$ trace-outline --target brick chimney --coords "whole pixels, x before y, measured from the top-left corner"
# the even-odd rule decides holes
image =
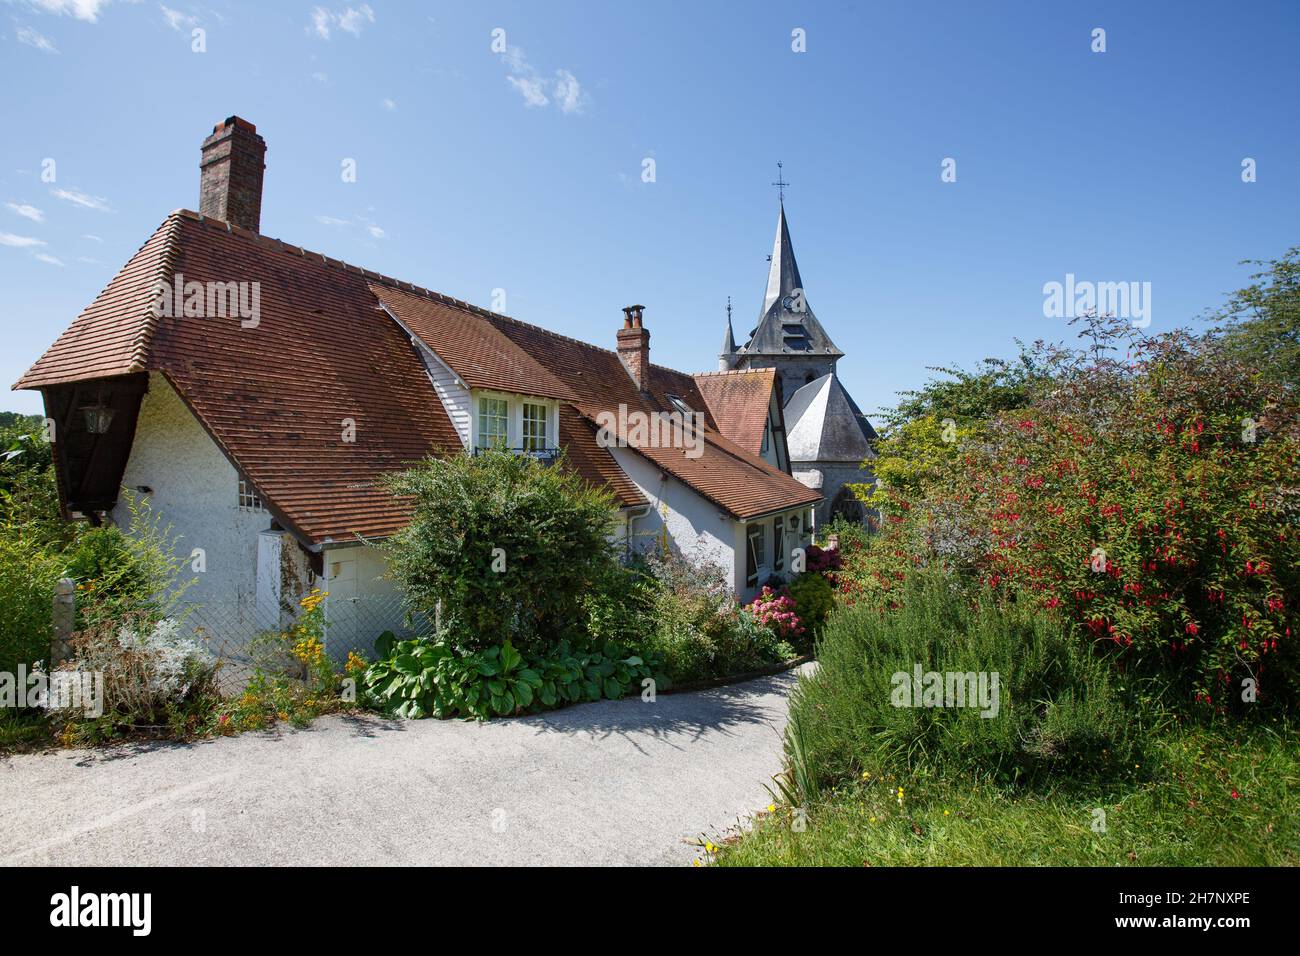
[[[266,146],[264,139],[257,133],[254,125],[236,116],[232,116],[215,126],[213,132],[202,143],[200,209],[202,215],[256,232],[260,232],[260,216]]]
[[[623,309],[624,317],[624,326],[617,333],[617,351],[620,360],[639,390],[644,391],[648,390],[650,365],[649,358],[649,344],[650,334],[643,326],[642,318],[644,305],[632,305]]]

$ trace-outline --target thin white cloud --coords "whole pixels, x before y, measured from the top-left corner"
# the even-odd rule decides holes
[[[95,22],[101,9],[109,4],[109,0],[27,0],[28,5],[44,12],[64,16],[71,16],[76,19],[91,22]]]
[[[371,7],[365,3],[355,7],[345,7],[338,11],[330,10],[320,6],[314,8],[311,13],[311,23],[307,32],[325,40],[329,40],[334,30],[341,30],[359,38],[364,27],[375,22],[375,16]]]
[[[19,42],[49,54],[59,54],[58,50],[49,39],[31,27],[21,26],[17,29],[16,38]]]
[[[11,247],[22,248],[44,246],[46,243],[42,240],[32,237],[26,237],[4,232],[0,232],[0,245]]]
[[[314,81],[322,85],[328,85],[329,81],[328,74],[319,71],[313,73],[311,77]]]
[[[386,238],[386,232],[377,225],[371,224],[366,227],[368,233],[372,238],[379,239]]]
[[[397,105],[393,99],[389,98],[385,98],[381,104],[384,110],[392,112],[397,110]]]
[[[36,253],[34,257],[38,260],[49,264],[61,267],[65,266],[65,263],[56,257],[45,253]]]
[[[6,206],[18,215],[36,222],[40,222],[44,220],[44,214],[42,210],[29,204],[23,204],[7,202]]]
[[[168,26],[174,30],[179,32],[187,28],[191,28],[198,24],[198,17],[168,7],[162,4],[158,5]]]
[[[563,113],[573,113],[582,112],[584,96],[577,78],[569,71],[562,68],[556,71],[557,78],[554,83],[554,91],[555,101]]]
[[[335,226],[344,226],[348,225],[348,221],[340,218],[323,215],[316,215],[316,221],[324,225]]]
[[[548,106],[549,100],[544,91],[544,82],[536,77],[521,77],[511,76],[506,79],[524,97],[525,105],[530,108]]]
[[[84,208],[107,212],[111,211],[105,199],[87,194],[74,189],[52,188],[51,194],[60,199],[67,201]]]
[[[103,239],[97,235],[89,234],[82,234],[80,238],[97,242],[102,243]]]
[[[525,106],[529,108],[542,108],[554,103],[563,113],[582,113],[589,99],[575,75],[567,69],[557,69],[554,80],[543,77],[528,60],[522,49],[516,46],[508,46],[499,56],[509,71],[507,82],[523,97]]]

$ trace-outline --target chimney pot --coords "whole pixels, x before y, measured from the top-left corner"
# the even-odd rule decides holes
[[[260,232],[260,216],[266,146],[264,139],[257,134],[255,125],[235,115],[214,126],[212,134],[205,139],[201,147],[201,172],[200,213],[206,217],[220,220],[255,233]]]

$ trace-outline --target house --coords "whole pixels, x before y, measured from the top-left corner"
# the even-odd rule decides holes
[[[793,476],[822,494],[824,500],[816,507],[816,524],[825,525],[837,516],[864,523],[868,514],[849,486],[874,482],[868,463],[875,455],[872,444],[877,434],[836,375],[836,365],[843,356],[809,306],[792,245],[782,198],[766,288],[757,324],[742,347],[735,344],[729,306],[719,368],[725,370],[776,370]]]
[[[202,145],[200,212],[174,211],[87,308],[13,387],[41,390],[53,431],[60,498],[68,518],[125,523],[122,487],[144,496],[172,527],[199,574],[187,599],[220,610],[228,626],[247,632],[280,625],[310,587],[326,590],[334,653],[369,643],[381,630],[402,628],[401,600],[374,543],[400,530],[409,516],[405,504],[380,487],[379,477],[433,455],[473,453],[492,445],[562,461],[590,483],[610,490],[618,507],[617,543],[628,550],[661,542],[690,560],[720,565],[743,601],[769,576],[787,569],[792,550],[809,542],[818,492],[792,478],[776,376],[770,368],[693,376],[652,364],[643,305],[625,308],[610,351],[259,234],[265,143],[252,124],[231,116]]]

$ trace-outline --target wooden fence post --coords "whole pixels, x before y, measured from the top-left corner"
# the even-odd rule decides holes
[[[75,625],[75,582],[69,578],[62,578],[57,583],[53,600],[53,633],[51,641],[51,659],[47,670],[52,671],[62,661],[68,659],[72,654],[70,641]]]

